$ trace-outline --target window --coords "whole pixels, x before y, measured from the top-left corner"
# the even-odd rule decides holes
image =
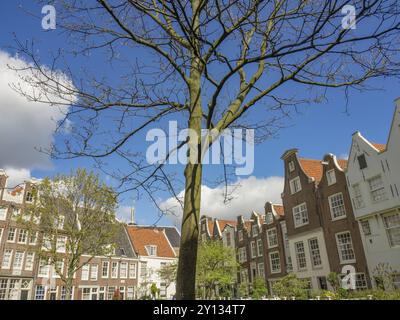
[[[317,277],[318,281],[319,289],[324,290],[328,290],[327,278],[323,276],[321,277]]]
[[[57,252],[64,253],[66,252],[66,242],[67,238],[64,236],[59,236],[58,235],[56,244]]]
[[[166,283],[160,283],[160,297],[166,297],[167,293],[166,288]]]
[[[134,298],[134,287],[127,287],[127,300],[133,300]]]
[[[50,267],[47,260],[43,259],[40,259],[39,265],[38,276],[41,277],[45,277],[45,278],[49,277]]]
[[[333,169],[328,171],[327,170],[326,174],[328,186],[332,185],[336,183],[336,179],[335,170]]]
[[[251,244],[251,254],[252,258],[255,258],[256,256],[256,245],[255,241],[252,241]]]
[[[396,212],[396,214],[385,216],[383,217],[384,221],[384,223],[390,245],[391,247],[400,245],[400,214]]]
[[[16,251],[15,254],[13,264],[13,269],[16,270],[22,270],[22,268],[24,257],[24,252],[20,251]]]
[[[265,220],[266,224],[271,224],[273,221],[273,216],[272,212],[268,212],[265,216]]]
[[[66,300],[66,288],[65,286],[61,286],[60,299],[61,300]]]
[[[300,191],[301,191],[301,184],[300,179],[301,178],[297,177],[291,180],[290,181],[290,188],[291,194],[294,194]]]
[[[129,266],[129,278],[131,279],[135,279],[136,277],[136,263],[131,263]]]
[[[243,240],[243,232],[244,231],[240,230],[238,232],[238,240],[241,241]]]
[[[346,216],[346,212],[345,207],[343,195],[342,193],[338,193],[328,197],[328,199],[330,208],[331,216],[333,220]]]
[[[27,236],[28,232],[29,231],[21,229],[19,230],[18,239],[18,243],[25,244],[27,240]]]
[[[351,236],[350,232],[342,232],[344,233],[340,233],[336,234],[336,238],[338,251],[341,263],[351,263],[355,262],[355,257],[352,242]]]
[[[7,249],[4,252],[3,256],[2,265],[2,269],[9,269],[11,265],[12,256],[13,252],[13,250]]]
[[[149,256],[156,256],[157,254],[157,246],[153,245],[148,245],[147,247],[146,245],[146,250]]]
[[[42,251],[43,250],[50,250],[52,247],[52,245],[50,237],[47,235],[43,235]]]
[[[245,270],[241,270],[241,282],[244,283],[248,282],[248,271],[246,268]]]
[[[289,172],[293,172],[295,170],[295,166],[293,161],[290,161],[289,164]]]
[[[277,251],[275,252],[269,253],[270,264],[271,268],[271,273],[277,273],[281,272],[281,268],[279,252]]]
[[[58,229],[63,229],[65,220],[65,216],[61,215],[62,216],[59,216],[56,222],[56,223]]]
[[[368,236],[372,234],[371,231],[369,220],[364,220],[360,222],[362,231],[365,236]]]
[[[386,194],[383,182],[383,181],[380,175],[376,177],[368,180],[369,187],[371,196],[373,202],[378,202],[384,200],[386,200]]]
[[[7,208],[5,207],[0,207],[0,220],[6,220],[7,214]]]
[[[368,289],[366,278],[366,277],[364,273],[359,273],[355,275],[355,281],[356,289],[359,290],[364,290]]]
[[[121,262],[120,265],[120,278],[125,279],[128,277],[128,263],[126,262]]]
[[[293,245],[295,245],[295,252],[296,256],[297,266],[299,270],[303,270],[306,269],[307,265],[306,264],[306,258],[305,253],[304,244],[301,240],[300,242],[297,242]]]
[[[83,266],[82,265],[81,272],[81,280],[87,281],[88,279],[89,281],[89,274],[90,266],[91,265],[87,264]]]
[[[29,192],[26,193],[25,200],[27,202],[32,202],[33,200],[33,196],[32,192],[27,191]]]
[[[15,242],[16,234],[16,228],[9,228],[8,236],[7,241],[10,242]]]
[[[102,285],[99,289],[99,300],[105,300],[105,287],[103,286]]]
[[[259,257],[261,257],[263,254],[263,248],[262,241],[263,240],[259,239],[257,241],[257,252]]]
[[[90,274],[90,280],[92,281],[96,281],[98,277],[98,266],[97,264],[93,264],[91,265]]]
[[[103,261],[102,264],[102,278],[108,278],[109,276],[109,262],[107,261]]]
[[[55,278],[60,278],[60,274],[63,275],[64,267],[64,261],[62,260],[57,260],[54,266],[53,265],[52,273],[52,277]]]
[[[1,243],[3,232],[4,229],[2,228],[0,228],[0,243]]]
[[[318,267],[322,265],[322,263],[319,246],[317,238],[313,238],[308,240],[309,244],[311,260],[313,268],[314,267]]]
[[[38,232],[33,232],[30,234],[29,243],[31,245],[36,245],[38,234]]]
[[[31,271],[33,270],[34,260],[35,253],[31,252],[28,252],[26,256],[25,265],[25,270],[27,271]]]
[[[353,203],[356,209],[357,208],[361,208],[365,206],[361,192],[360,185],[358,184],[354,184],[352,188],[353,188],[354,197],[353,199]]]
[[[36,286],[35,295],[35,300],[44,300],[45,296],[45,287],[41,285],[37,285],[39,286]]]
[[[140,272],[140,276],[145,277],[147,277],[147,262],[141,262],[140,265],[141,267]]]
[[[115,289],[115,287],[111,286],[109,288],[108,286],[107,294],[107,298],[108,300],[112,300],[114,295]]]
[[[303,203],[297,206],[292,209],[293,210],[294,224],[295,228],[308,224],[309,220],[308,217],[308,213],[306,203]]]
[[[91,288],[83,288],[82,291],[82,300],[91,300]]]
[[[277,230],[276,228],[272,228],[267,230],[267,237],[268,247],[271,248],[276,247],[278,244]]]
[[[258,273],[259,277],[265,278],[265,274],[264,263],[259,263],[258,266]]]
[[[225,233],[226,237],[226,243],[228,247],[230,247],[232,243],[230,242],[232,241],[231,238],[231,233],[229,232],[227,232]]]
[[[16,221],[19,216],[21,212],[21,209],[14,207],[12,207],[12,214],[11,219],[15,221]]]
[[[252,233],[253,237],[259,236],[258,235],[258,226],[256,225],[252,225]]]
[[[366,159],[364,154],[361,155],[357,157],[357,158],[359,165],[360,170],[367,168],[367,164]]]
[[[111,278],[118,278],[118,262],[112,262],[111,265]]]
[[[242,263],[246,261],[247,259],[246,248],[244,247],[242,247],[238,249],[238,259],[240,263]]]

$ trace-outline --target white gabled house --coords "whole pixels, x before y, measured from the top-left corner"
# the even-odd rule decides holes
[[[400,289],[400,97],[396,102],[396,106],[388,140],[386,145],[374,144],[370,142],[357,131],[353,135],[346,176],[355,216],[359,223],[370,276],[375,287],[382,285],[382,271],[385,273],[389,271],[393,273],[393,285]]]
[[[177,260],[177,254],[164,228],[160,227],[129,225],[126,228],[135,252],[139,259],[138,291],[138,298],[151,295],[151,287],[154,283],[160,291],[159,298],[172,299],[176,291],[175,286],[176,288],[175,282],[168,284],[164,280],[160,278],[158,272],[164,265],[176,262]]]

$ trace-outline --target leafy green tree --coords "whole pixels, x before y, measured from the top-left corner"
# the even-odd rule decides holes
[[[37,231],[41,234],[37,251],[42,263],[49,265],[65,284],[67,300],[71,298],[74,274],[85,265],[89,263],[95,256],[112,254],[114,250],[115,236],[120,225],[116,223],[115,212],[117,201],[116,193],[102,182],[97,175],[79,169],[69,175],[59,175],[51,180],[47,178],[35,186],[34,201],[27,208],[22,219],[32,233]],[[88,257],[82,259],[83,254]]]
[[[328,275],[327,280],[332,287],[334,291],[334,292],[338,292],[338,291],[340,287],[340,281],[339,276],[338,274],[334,272],[330,272]]]
[[[260,299],[267,294],[267,289],[266,287],[264,278],[260,277],[256,277],[253,282],[252,289],[251,297],[254,299],[258,300]]]
[[[201,242],[199,246],[199,253],[197,263],[197,273],[196,277],[197,285],[201,295],[206,299],[210,299],[217,294],[216,288],[220,288],[222,293],[226,287],[227,288],[231,287],[234,283],[236,279],[237,264],[234,250],[228,247],[224,247],[222,243],[218,241],[212,241],[208,242]]]
[[[150,288],[150,291],[153,299],[156,299],[159,292],[159,290],[156,284],[154,283],[153,282]]]
[[[299,279],[295,274],[291,273],[286,276],[273,284],[273,291],[275,295],[281,298],[285,297],[289,298],[293,297],[297,299],[306,299],[308,295],[308,291],[307,290],[309,286],[308,281],[303,279]]]
[[[161,280],[165,283],[165,290],[167,290],[170,285],[174,282],[176,281],[177,271],[177,263],[175,260],[174,262],[163,265],[158,272],[158,275]]]

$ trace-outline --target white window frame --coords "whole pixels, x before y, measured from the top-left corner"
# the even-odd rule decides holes
[[[251,256],[252,258],[256,258],[257,256],[257,252],[256,243],[255,241],[251,241]]]
[[[11,249],[5,249],[3,254],[2,263],[2,269],[10,269],[13,255],[13,250]]]
[[[238,241],[243,241],[243,230],[239,230],[238,233]]]
[[[311,263],[313,268],[315,269],[320,268],[324,265],[322,265],[322,260],[318,238],[315,237],[315,238],[308,239],[308,243],[310,254]],[[315,245],[316,243],[316,247]]]
[[[302,189],[301,181],[299,176],[297,176],[289,181],[291,195],[295,194],[301,191]],[[298,186],[298,190],[297,188]]]
[[[273,214],[272,212],[268,212],[267,214],[266,212],[265,218],[265,222],[266,224],[270,224],[273,223]]]
[[[109,278],[110,264],[110,262],[108,261],[102,261],[102,276],[100,277],[105,278]],[[106,270],[106,275],[104,271]]]
[[[297,228],[304,226],[309,224],[309,221],[308,210],[306,202],[304,202],[294,207],[293,208],[292,210],[294,222],[294,227]],[[299,215],[299,219],[296,219],[296,216]],[[298,220],[301,220],[301,223],[298,222]]]
[[[84,281],[89,281],[90,275],[90,266],[89,264],[85,264],[85,265],[81,267],[81,280]]]
[[[281,273],[281,266],[280,255],[279,251],[269,252],[269,259],[271,271],[271,274]]]
[[[134,262],[129,264],[129,268],[128,275],[130,279],[136,279],[137,275],[137,263]]]
[[[29,245],[36,245],[38,237],[38,232],[36,231],[32,232],[30,232],[29,235]],[[33,240],[35,241],[32,241]]]
[[[335,169],[331,169],[330,171],[329,169],[326,173],[327,182],[328,186],[330,186],[336,184],[337,181],[336,176]]]
[[[395,213],[393,214],[385,215],[381,218],[383,218],[384,226],[386,231],[388,242],[390,247],[399,247],[400,245],[400,236],[398,236],[400,233],[400,215],[399,213]],[[396,238],[393,242],[392,235],[392,231],[395,236],[399,237],[399,239]],[[391,217],[390,221],[391,220],[389,225],[389,219]]]
[[[25,252],[20,250],[16,250],[14,255],[13,264],[13,270],[22,271],[24,262]]]
[[[378,175],[367,180],[370,195],[372,203],[379,203],[379,202],[387,200],[386,188],[385,187],[383,179],[381,175]],[[372,186],[371,183],[372,181],[380,179],[380,185],[376,186]],[[376,200],[377,196],[373,194],[379,194],[379,197],[381,198],[377,199]],[[381,191],[380,195],[379,193]]]
[[[59,236],[57,237],[56,246],[56,251],[60,253],[65,253],[66,251],[66,247],[67,237],[65,236]]]
[[[145,247],[147,252],[149,256],[157,256],[157,246],[155,245],[148,245],[146,246]]]
[[[13,227],[10,227],[8,231],[7,240],[7,242],[12,243],[16,241],[17,228]],[[12,240],[10,240],[10,236],[11,230],[13,230],[12,234],[13,236]]]
[[[111,278],[114,279],[118,278],[119,266],[119,265],[118,261],[112,261],[111,264]]]
[[[257,267],[258,269],[258,273],[259,277],[265,278],[265,270],[264,263],[258,263]]]
[[[0,207],[0,220],[5,221],[7,219],[8,207]]]
[[[258,226],[257,224],[253,224],[252,227],[252,235],[253,237],[257,237],[258,235]]]
[[[273,228],[267,229],[267,240],[268,248],[274,248],[278,246],[278,237],[277,228],[275,227]]]
[[[330,211],[332,221],[334,221],[346,218],[347,214],[346,209],[343,192],[339,192],[328,197],[328,200]],[[335,215],[335,210],[336,210],[340,211],[340,215],[336,216]]]
[[[35,252],[27,252],[25,260],[25,263],[24,270],[29,271],[33,271],[35,255]]]
[[[303,241],[299,241],[294,243],[295,253],[296,258],[297,268],[299,271],[302,271],[307,269],[307,262],[304,243]],[[300,251],[298,244],[301,244],[302,249]],[[304,259],[304,266],[300,266],[301,262],[303,262]]]
[[[356,258],[354,248],[350,231],[343,231],[345,232],[340,232],[335,234],[337,248],[340,261],[341,264],[350,263],[354,263],[356,262]],[[347,254],[343,252],[345,251],[343,250],[350,250],[351,248],[353,258],[346,258],[342,257]],[[342,243],[341,244],[341,239],[343,239],[342,235],[346,235],[350,236],[346,238],[350,239],[350,243]],[[352,246],[350,247],[346,248],[343,246],[349,246],[349,244]]]
[[[263,248],[262,239],[258,239],[257,242],[257,249],[258,257],[259,257],[263,256]]]
[[[293,172],[295,170],[295,166],[294,161],[289,161],[288,165],[289,171],[289,172]]]
[[[24,229],[19,229],[17,243],[20,244],[26,244],[28,239],[28,230]],[[22,242],[20,239],[22,235],[24,238],[24,239]]]
[[[97,281],[98,279],[98,264],[91,264],[90,267],[90,281]]]
[[[120,278],[123,279],[127,279],[128,277],[128,263],[124,261],[122,262],[120,262]],[[124,272],[123,274],[123,270],[125,270]],[[123,267],[124,265],[124,269]]]
[[[361,220],[360,223],[361,229],[364,235],[364,236],[368,236],[372,235],[371,226],[370,227],[370,222],[367,218],[366,220]]]

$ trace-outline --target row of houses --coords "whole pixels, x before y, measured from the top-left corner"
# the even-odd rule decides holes
[[[320,290],[333,289],[327,275],[333,272],[341,277],[345,285],[352,289],[382,288],[389,289],[400,289],[400,99],[397,99],[394,115],[387,144],[378,144],[370,142],[359,132],[353,134],[350,153],[347,159],[338,159],[334,154],[327,154],[321,159],[308,159],[301,156],[298,149],[287,150],[281,157],[284,167],[284,187],[281,194],[282,204],[276,204],[266,201],[264,213],[253,212],[248,220],[241,216],[234,220],[225,220],[213,219],[207,216],[201,216],[201,240],[222,240],[225,245],[235,248],[238,262],[241,266],[238,275],[238,283],[248,283],[249,288],[256,277],[264,277],[270,293],[274,282],[293,272],[300,278],[309,280],[309,290]]]
[[[176,262],[179,250],[180,234],[175,227],[140,226],[133,223],[127,224],[118,222],[118,230],[115,237],[114,252],[108,256],[95,256],[83,255],[80,262],[81,268],[74,274],[73,279],[72,299],[79,300],[110,300],[114,299],[131,300],[150,296],[152,284],[159,290],[159,297],[169,299],[175,295],[175,285],[167,283],[159,276],[158,271],[166,264]],[[4,170],[0,170],[0,300],[66,300],[66,288],[54,266],[50,264],[38,255],[39,250],[43,244],[43,235],[40,230],[34,231],[29,229],[16,218],[32,200],[32,187],[40,181],[33,179],[22,184],[15,188],[8,188],[7,183],[8,176]],[[65,247],[65,237],[61,236],[56,241],[61,243],[56,247],[61,255],[67,254]],[[65,275],[64,261],[60,259],[58,268]]]

